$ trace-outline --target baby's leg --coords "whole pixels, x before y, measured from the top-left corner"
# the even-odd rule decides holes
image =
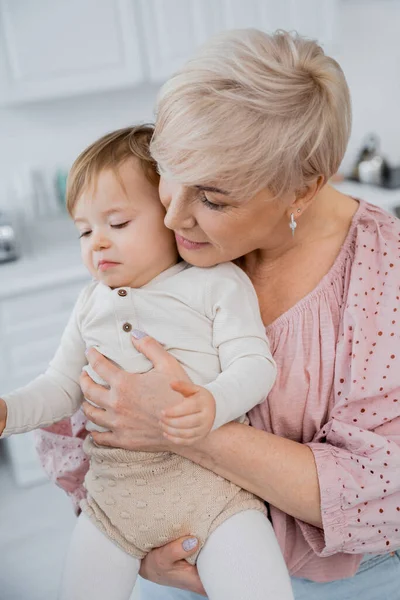
[[[271,524],[265,515],[255,510],[247,510],[236,514],[228,519],[211,534],[200,553],[197,562],[198,569],[201,580],[210,600],[279,600],[294,600],[289,575]]]
[[[119,548],[100,531],[96,527],[83,512],[79,518],[72,535],[64,569],[59,600],[129,600],[136,581],[140,565],[140,560],[129,555]]]

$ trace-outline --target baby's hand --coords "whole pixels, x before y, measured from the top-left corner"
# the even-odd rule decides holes
[[[206,437],[211,430],[215,419],[215,414],[216,410],[214,398],[210,392],[204,388],[185,381],[177,381],[171,383],[171,388],[184,396],[183,400],[179,404],[167,409],[162,412],[161,425],[164,437],[176,444],[185,445],[191,445]]]
[[[0,436],[4,430],[6,426],[7,416],[7,406],[4,400],[0,398]]]

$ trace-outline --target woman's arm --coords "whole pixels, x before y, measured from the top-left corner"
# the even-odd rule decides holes
[[[320,528],[322,523],[317,472],[312,452],[307,446],[243,425],[231,423],[213,432],[198,446],[173,445],[165,439],[160,422],[162,410],[184,399],[170,388],[170,382],[180,377],[186,377],[184,370],[155,340],[147,336],[134,342],[136,348],[148,357],[154,363],[154,370],[141,376],[123,372],[94,350],[88,352],[88,358],[93,370],[110,385],[110,389],[97,385],[84,373],[81,380],[84,396],[102,408],[97,408],[87,403],[83,403],[83,410],[90,420],[111,431],[102,433],[92,432],[93,440],[99,444],[136,450],[160,451],[167,450],[179,453],[228,479],[261,497],[281,510]]]
[[[319,486],[316,467],[312,451],[308,446],[262,431],[237,423],[231,423],[211,433],[203,442],[193,447],[179,446],[175,451],[206,468],[211,470],[239,486],[255,494],[284,512],[311,525],[322,527]]]

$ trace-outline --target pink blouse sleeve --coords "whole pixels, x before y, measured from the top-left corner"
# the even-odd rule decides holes
[[[400,548],[400,236],[388,219],[376,232],[364,230],[358,238],[337,346],[333,401],[329,420],[309,445],[315,457],[320,486],[323,524],[323,532],[301,523],[305,537],[318,555],[327,556],[340,552],[353,553],[381,553]]]
[[[65,491],[70,497],[73,503],[75,511],[79,513],[79,503],[86,495],[86,491],[82,484],[90,463],[82,449],[83,441],[87,434],[85,427],[86,419],[83,413],[80,409],[75,415],[47,428],[35,431],[36,446],[42,466],[50,479]]]

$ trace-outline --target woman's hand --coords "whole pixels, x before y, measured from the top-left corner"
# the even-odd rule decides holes
[[[154,369],[144,374],[133,374],[123,371],[94,349],[90,349],[87,353],[88,361],[95,372],[109,385],[109,389],[94,382],[84,371],[80,380],[82,391],[85,397],[98,406],[94,406],[84,401],[82,408],[87,418],[96,424],[110,430],[106,432],[92,432],[93,440],[101,445],[124,448],[129,450],[170,451],[173,444],[164,437],[160,422],[163,410],[182,402],[182,395],[171,388],[171,382],[178,380],[190,382],[187,374],[175,358],[168,354],[161,345],[148,335],[139,339],[132,339],[134,346],[153,363]]]
[[[196,567],[189,564],[185,559],[196,552],[197,544],[196,538],[181,538],[162,547],[152,550],[141,562],[140,575],[144,578],[158,584],[187,590],[202,595],[206,595],[198,574]]]

